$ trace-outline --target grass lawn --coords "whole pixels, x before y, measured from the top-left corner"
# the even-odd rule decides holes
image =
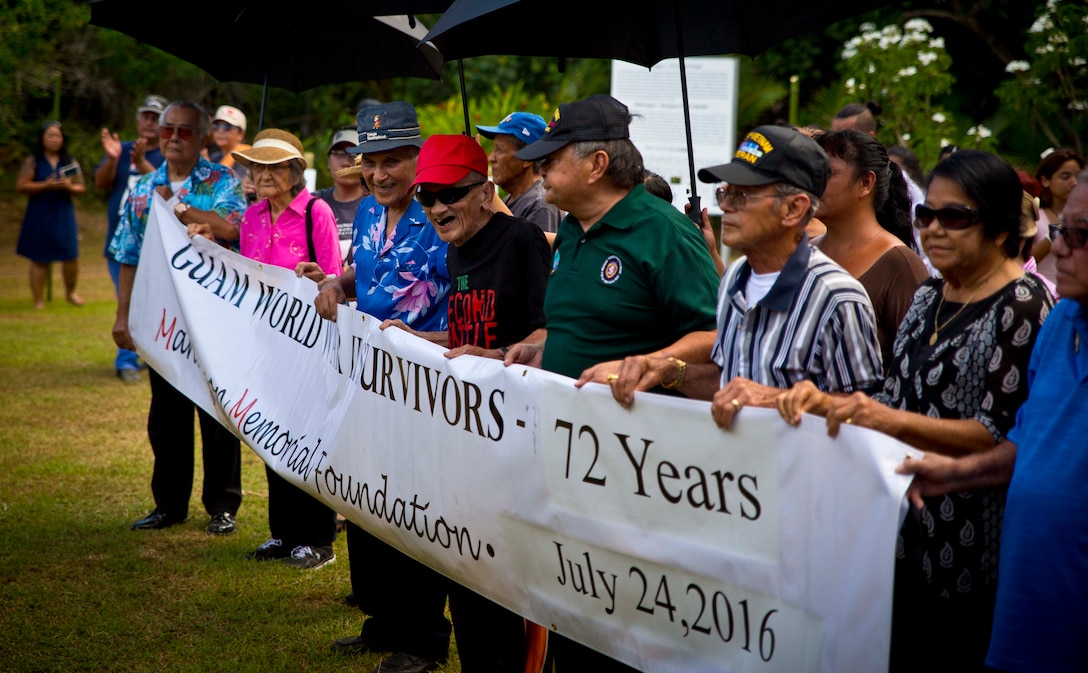
[[[238,533],[222,539],[204,533],[207,517],[200,502],[200,451],[196,451],[197,467],[189,523],[160,531],[129,531],[131,523],[154,508],[149,485],[153,457],[146,437],[146,418],[150,395],[145,373],[141,385],[122,385],[113,372],[114,347],[110,334],[116,304],[102,252],[106,225],[105,208],[91,201],[79,211],[82,265],[78,290],[87,303],[80,309],[65,303],[59,265],[54,265],[54,299],[41,311],[33,310],[27,278],[29,262],[13,254],[26,198],[0,193],[0,672],[104,672],[371,671],[378,662],[377,655],[345,656],[328,651],[333,639],[358,632],[363,614],[340,603],[349,588],[347,556],[343,536],[335,543],[337,562],[315,571],[297,571],[275,563],[246,562],[243,555],[267,539],[267,493],[262,461],[243,446],[243,503],[238,515]],[[453,648],[445,671],[460,671]]]

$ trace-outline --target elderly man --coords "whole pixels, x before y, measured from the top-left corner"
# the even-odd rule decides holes
[[[208,116],[197,104],[183,101],[171,103],[162,114],[158,132],[165,164],[139,180],[131,191],[109,250],[119,265],[119,298],[113,337],[119,348],[135,350],[129,327],[129,310],[133,283],[154,194],[161,196],[185,224],[200,223],[219,229],[233,229],[235,239],[245,206],[239,181],[227,169],[201,158],[202,143],[208,132]],[[194,440],[193,413],[195,405],[152,369],[150,375],[152,401],[148,421],[148,433],[155,459],[151,484],[156,506],[152,512],[132,525],[133,530],[164,528],[187,520],[194,469]],[[203,445],[204,472],[202,502],[211,519],[206,529],[209,534],[228,534],[235,531],[235,515],[242,501],[239,440],[203,410],[198,409]]]
[[[158,129],[160,116],[169,101],[160,96],[152,95],[144,99],[137,111],[137,140],[120,142],[118,135],[103,127],[100,136],[105,156],[94,171],[94,180],[97,188],[110,191],[107,214],[108,227],[104,252],[116,294],[118,290],[120,266],[109,253],[109,244],[115,232],[128,194],[142,175],[152,172],[162,164],[163,157],[159,147]],[[125,383],[135,383],[140,380],[138,355],[133,351],[119,348],[115,360],[115,368],[118,377]]]
[[[1001,537],[996,607],[986,665],[996,670],[1066,672],[1088,670],[1088,550],[1088,523],[1082,513],[1083,486],[1088,475],[1088,456],[1083,439],[1088,432],[1088,395],[1084,394],[1088,371],[1088,172],[1083,172],[1063,211],[1060,225],[1054,226],[1052,254],[1057,255],[1057,288],[1062,298],[1050,312],[1036,341],[1028,371],[1029,393],[1006,440],[988,451],[957,458],[926,453],[922,459],[905,461],[898,471],[916,476],[909,495],[919,504],[921,497],[1009,484]]]
[[[497,126],[477,126],[477,131],[483,136],[493,140],[494,146],[489,156],[494,182],[509,194],[504,201],[514,216],[532,221],[547,233],[556,234],[560,217],[559,208],[545,200],[542,181],[536,167],[536,162],[519,159],[514,155],[528,145],[540,139],[546,127],[544,119],[538,115],[526,112],[514,112],[506,116]]]
[[[822,391],[846,393],[871,389],[880,384],[882,370],[873,310],[862,285],[810,244],[803,229],[814,213],[831,171],[826,153],[810,138],[789,128],[764,126],[749,132],[730,163],[700,170],[701,181],[728,183],[716,191],[722,213],[722,242],[745,255],[726,270],[719,289],[717,335],[710,364],[684,362],[682,358],[657,356],[628,358],[622,363],[607,363],[586,372],[580,381],[609,381],[620,404],[632,405],[635,391],[658,385],[674,388],[691,397],[713,400],[712,413],[717,424],[730,429],[736,414],[745,405],[772,407],[778,394],[800,380],[810,380]]]
[[[447,245],[430,224],[422,206],[414,199],[417,158],[423,143],[414,107],[404,101],[362,107],[357,114],[358,146],[347,151],[361,155],[362,173],[371,194],[359,205],[354,224],[354,265],[341,276],[323,281],[314,305],[321,316],[335,321],[338,305],[354,296],[358,309],[383,320],[399,320],[416,331],[442,333],[442,342],[445,338],[450,280],[446,265]],[[451,625],[444,615],[447,583],[439,574],[349,522],[347,535],[353,597],[359,608],[370,617],[364,622],[360,635],[341,638],[333,643],[334,652],[390,651],[395,653],[380,663],[377,673],[405,673],[431,670],[448,658]]]
[[[536,341],[543,336],[544,320],[543,303],[550,267],[550,249],[544,234],[532,222],[492,210],[495,185],[486,178],[488,158],[477,142],[465,136],[436,135],[428,138],[421,151],[416,171],[417,198],[439,236],[449,244],[447,263],[451,278],[457,281],[448,301],[448,358],[466,354],[503,359],[509,345],[522,340]],[[526,644],[524,619],[462,586],[450,584],[449,603],[463,673],[521,673],[525,668]],[[398,321],[383,322],[382,329],[393,325],[438,342],[441,335],[420,334]],[[489,311],[476,310],[480,306],[489,306]]]
[[[514,346],[505,361],[530,364],[574,378],[595,364],[649,351],[663,358],[708,359],[714,324],[714,291],[718,276],[698,228],[666,202],[647,193],[643,186],[644,161],[629,138],[630,115],[626,106],[608,95],[594,95],[584,100],[560,105],[542,138],[515,154],[524,161],[540,161],[546,200],[569,212],[559,226],[545,302],[546,331]],[[566,639],[554,638],[557,671],[606,671],[631,669]]]

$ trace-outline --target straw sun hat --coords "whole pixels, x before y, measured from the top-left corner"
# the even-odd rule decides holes
[[[248,168],[251,164],[270,165],[292,160],[298,160],[305,167],[307,163],[303,154],[304,148],[302,143],[295,135],[280,129],[271,128],[264,130],[257,134],[251,148],[243,150],[236,150],[231,153],[235,160]]]
[[[336,176],[345,178],[354,177],[362,177],[363,173],[361,164],[362,160],[362,155],[356,155],[354,161],[354,165],[346,168],[340,169],[335,172]]]

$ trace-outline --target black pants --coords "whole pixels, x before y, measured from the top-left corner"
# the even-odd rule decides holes
[[[268,484],[268,514],[271,537],[282,540],[284,548],[290,549],[302,545],[315,547],[332,545],[336,535],[336,516],[334,510],[279,475],[266,465],[266,472]]]
[[[187,518],[194,477],[194,433],[193,414],[197,410],[202,435],[204,470],[202,492],[202,502],[208,515],[223,512],[236,513],[242,500],[240,442],[236,437],[153,370],[149,370],[151,389],[151,404],[148,419],[148,434],[154,457],[154,464],[151,487],[157,509],[171,517],[181,519]]]
[[[405,653],[440,662],[447,661],[452,627],[444,615],[448,581],[434,571],[349,522],[347,526],[347,544],[349,556],[352,591],[360,609],[370,617],[363,624],[361,633],[374,649]]]
[[[449,582],[449,606],[454,628],[462,673],[523,673],[525,666],[526,650],[525,619],[463,586]]]

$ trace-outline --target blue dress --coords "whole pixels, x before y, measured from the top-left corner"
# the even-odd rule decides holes
[[[17,245],[17,254],[38,263],[78,259],[78,234],[73,205],[69,193],[64,190],[51,190],[30,195]],[[38,157],[35,164],[34,181],[43,181],[56,174],[57,170],[43,157]]]

